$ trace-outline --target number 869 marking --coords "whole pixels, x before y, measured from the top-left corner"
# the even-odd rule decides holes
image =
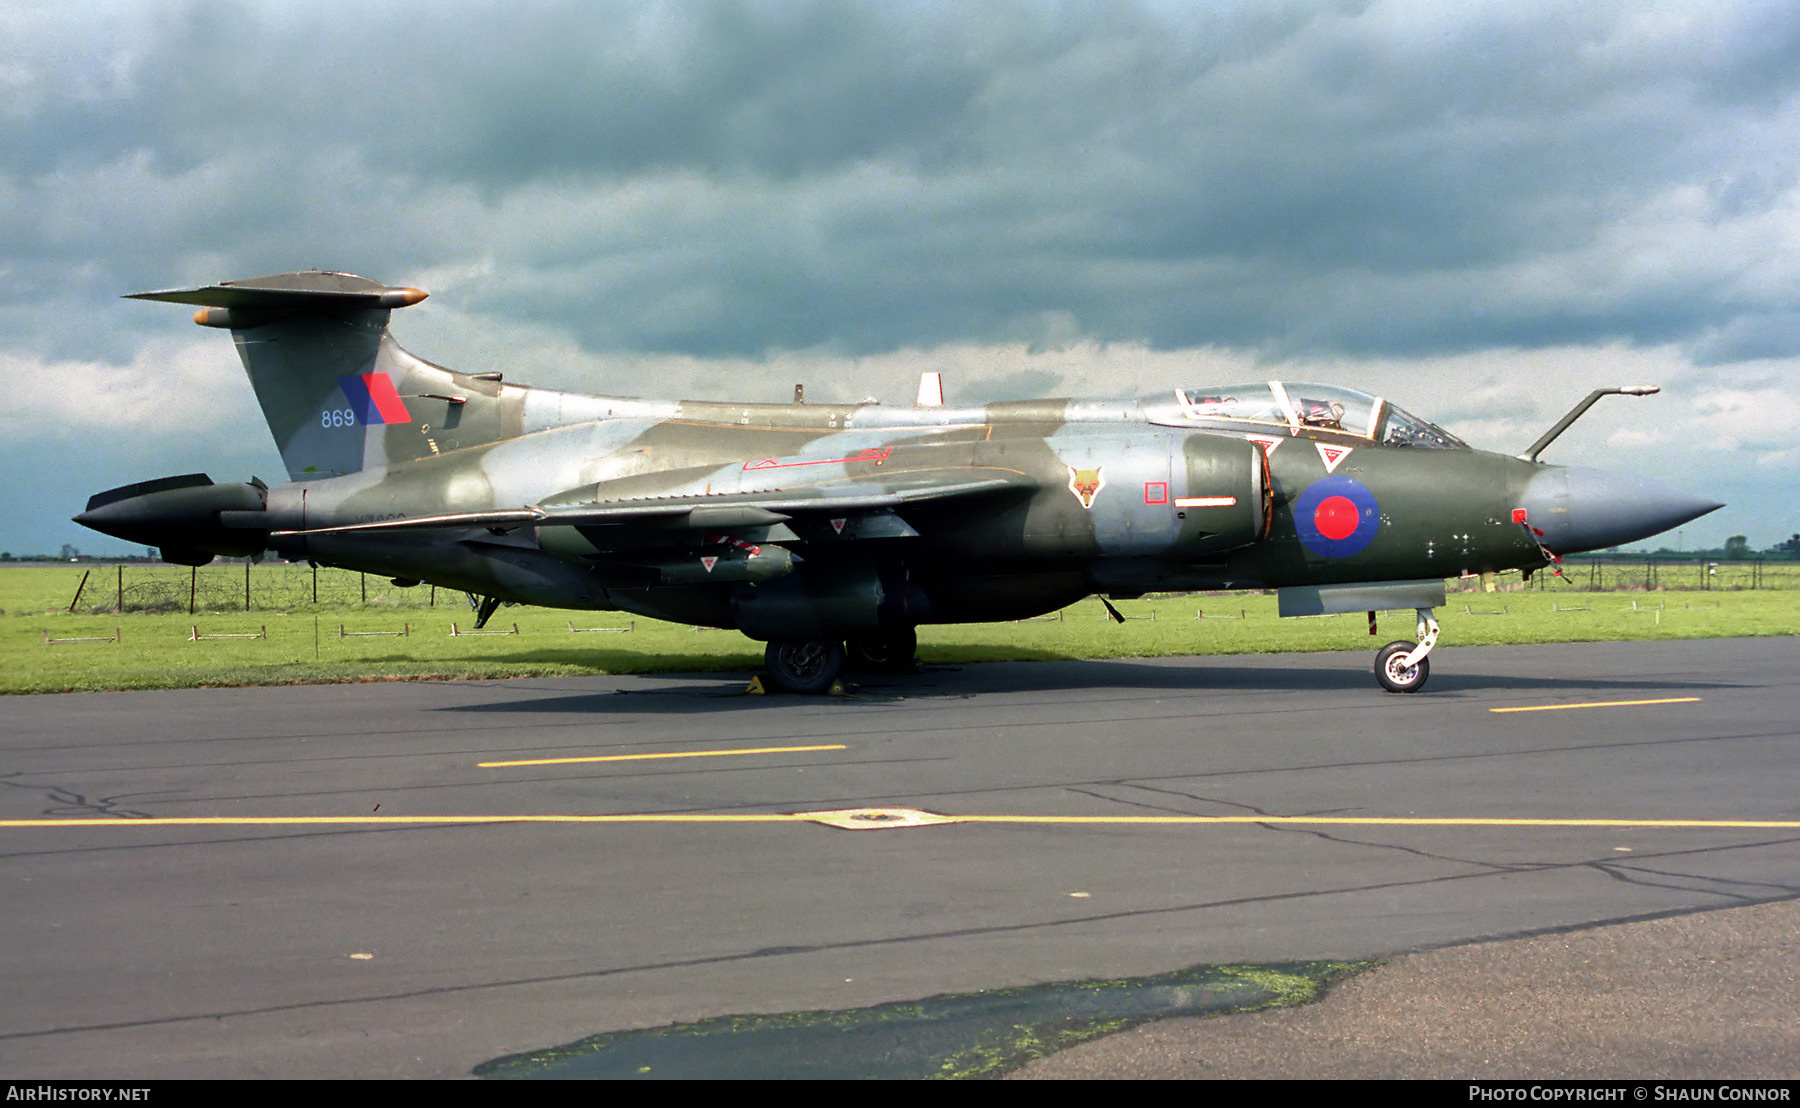
[[[321,413],[321,427],[326,428],[338,428],[355,426],[356,422],[354,410],[350,409],[327,409]]]

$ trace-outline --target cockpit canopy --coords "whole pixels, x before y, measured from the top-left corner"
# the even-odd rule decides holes
[[[1172,410],[1159,405],[1154,421],[1166,425],[1188,425],[1249,432],[1293,434],[1323,432],[1368,440],[1385,445],[1431,449],[1467,449],[1467,444],[1437,426],[1371,395],[1335,386],[1272,381],[1260,383],[1177,389]]]

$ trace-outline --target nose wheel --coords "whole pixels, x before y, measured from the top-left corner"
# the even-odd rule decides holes
[[[1440,628],[1429,608],[1417,609],[1419,642],[1396,641],[1388,644],[1378,652],[1374,665],[1374,672],[1378,681],[1387,691],[1395,693],[1411,693],[1419,691],[1427,680],[1430,670],[1428,656],[1435,646]]]
[[[1378,681],[1387,691],[1397,693],[1409,693],[1418,691],[1424,684],[1429,674],[1429,661],[1421,658],[1416,664],[1408,665],[1403,661],[1415,649],[1415,644],[1408,641],[1395,641],[1379,650],[1374,666],[1374,671]]]

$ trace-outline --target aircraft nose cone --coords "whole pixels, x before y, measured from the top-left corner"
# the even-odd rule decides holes
[[[131,501],[121,501],[90,508],[74,517],[73,522],[108,535],[133,540],[134,525],[143,523],[138,513],[133,513]]]
[[[1661,533],[1722,507],[1720,503],[1654,481],[1579,467],[1549,467],[1530,478],[1523,501],[1530,525],[1543,532],[1542,543],[1556,554],[1574,553],[1627,544]]]

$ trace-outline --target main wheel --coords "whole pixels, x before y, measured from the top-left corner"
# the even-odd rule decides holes
[[[834,640],[816,641],[773,641],[768,643],[765,653],[765,665],[772,684],[781,691],[806,694],[822,693],[828,689],[840,674],[845,660],[844,648]]]
[[[916,629],[906,628],[850,638],[845,645],[849,665],[861,670],[873,672],[908,672],[913,668],[917,646]]]
[[[1399,693],[1412,693],[1418,691],[1425,683],[1429,674],[1429,658],[1420,659],[1415,665],[1408,667],[1400,665],[1399,658],[1415,648],[1415,644],[1407,641],[1397,641],[1388,644],[1379,651],[1374,666],[1375,675],[1382,686],[1390,692]]]

